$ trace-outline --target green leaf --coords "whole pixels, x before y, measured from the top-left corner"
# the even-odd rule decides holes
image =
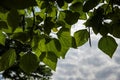
[[[0,44],[5,45],[5,40],[6,38],[5,33],[4,35],[2,31],[0,31]]]
[[[73,0],[65,0],[67,3],[71,3]]]
[[[72,12],[67,10],[65,11],[63,12],[65,12],[65,16],[64,20],[65,20],[67,24],[72,25],[76,23],[78,21],[80,14],[76,12]]]
[[[50,51],[54,52],[57,57],[60,57],[60,55],[59,51],[61,51],[61,45],[59,41],[60,40],[53,38],[55,39],[53,39],[46,45],[47,49],[47,51],[48,51],[52,52]]]
[[[26,20],[27,27],[32,27],[33,23],[33,22],[32,18],[25,18],[25,22]],[[37,18],[36,17],[36,19],[37,19]]]
[[[29,74],[30,73],[36,70],[39,64],[38,59],[38,58],[35,54],[31,53],[26,53],[28,54],[23,55],[20,60],[20,64],[19,65],[21,69],[25,72]]]
[[[41,23],[43,20],[40,16],[41,15],[36,15],[36,18],[37,22]]]
[[[72,43],[73,45],[72,40],[72,35],[71,37],[69,29],[65,28],[62,28],[57,34],[61,45],[61,49],[60,53],[63,59],[64,57],[65,59],[65,56],[69,48],[72,47]]]
[[[4,13],[0,12],[0,20],[4,20],[3,21],[7,19],[7,14],[9,13]]]
[[[90,18],[86,21],[85,25],[88,27],[92,27],[93,30],[95,34],[98,34],[100,32],[100,28],[103,29],[100,27],[104,27],[102,23],[103,23],[103,15],[104,17],[103,12],[105,11],[101,8],[97,8],[99,9],[95,10],[93,14],[95,15],[90,16]]]
[[[46,52],[46,48],[45,39],[41,39],[38,43],[38,48],[39,48],[41,52]]]
[[[57,3],[60,8],[63,6],[64,6],[64,0],[57,0]]]
[[[54,38],[53,41],[54,39],[55,46],[59,52],[61,49],[61,45],[59,41],[59,40]]]
[[[9,25],[12,29],[13,32],[19,25],[19,22],[20,20],[18,11],[14,9],[12,9],[8,14],[7,21]]]
[[[1,1],[0,5],[3,7],[10,9],[13,8],[18,9],[22,9],[29,8],[31,5],[31,7],[37,5],[36,0],[28,0],[30,1],[26,0],[14,0],[8,1],[10,0],[3,0],[5,1]]]
[[[89,32],[85,29],[81,30],[80,30],[74,33],[74,36],[76,43],[77,46],[81,46],[88,41],[89,36]]]
[[[55,15],[57,15],[57,11],[58,9],[54,6],[49,7],[51,8],[51,12],[50,10],[47,16],[50,17],[52,17],[53,21],[57,16]]]
[[[57,57],[54,52],[47,52],[47,53],[44,59],[43,58],[43,62],[53,70],[55,71],[56,69],[57,61]]]
[[[51,30],[55,25],[51,20],[52,18],[51,17],[47,17],[44,22],[44,27],[45,31],[44,29],[45,33],[50,34]]]
[[[102,37],[99,41],[98,45],[99,49],[103,51],[105,53],[110,57],[112,58],[112,57],[114,53],[117,48],[118,45],[114,39],[115,38],[113,38],[109,36],[105,36],[107,37]]]
[[[70,10],[80,13],[80,19],[86,20],[87,18],[86,13],[83,12],[83,6],[82,2],[77,2],[73,3],[70,7],[69,6]]]
[[[74,37],[72,37],[72,46],[73,48],[77,48],[77,45]]]
[[[64,10],[67,10],[69,5],[68,4],[68,3],[64,1],[64,6],[62,6],[63,11]]]
[[[31,43],[32,51],[36,53],[35,54],[39,57],[41,54],[41,50],[40,52],[41,47],[39,50],[39,43],[41,39],[41,35],[34,35]]]
[[[78,2],[74,3],[69,7],[70,9],[71,10],[77,12],[83,11],[82,10],[82,3],[81,2]]]
[[[0,21],[0,29],[4,28],[7,29],[8,27],[6,22],[4,21]]]
[[[111,30],[109,30],[112,35],[117,38],[120,38],[120,31],[119,20],[116,21],[111,23],[111,26],[108,28]]]
[[[13,65],[16,59],[16,54],[14,49],[10,49],[4,53],[0,59],[0,71],[6,70],[7,69]]]
[[[97,6],[100,1],[101,0],[87,0],[83,6],[83,12],[87,12]]]
[[[30,33],[28,32],[17,32],[19,33],[15,33],[11,36],[14,40],[15,39],[19,40],[23,42],[27,42],[30,38]]]

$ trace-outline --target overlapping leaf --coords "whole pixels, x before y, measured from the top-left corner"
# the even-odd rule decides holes
[[[81,46],[88,41],[89,36],[89,32],[85,29],[84,30],[80,30],[74,33],[74,36],[76,43],[77,46]]]
[[[47,52],[44,58],[43,57],[43,62],[47,65],[53,70],[55,71],[56,70],[57,62],[57,58],[58,58],[55,54],[54,52]],[[43,54],[44,54],[44,53],[43,52]]]
[[[20,21],[19,15],[16,9],[12,9],[9,13],[7,19],[7,21],[9,25],[12,29],[13,32],[19,25],[19,19]]]
[[[64,21],[65,20],[67,24],[72,25],[74,24],[78,21],[80,14],[76,12],[66,11],[68,10],[64,11],[65,15]]]
[[[30,1],[22,0],[10,0],[12,1],[6,0],[2,0],[4,1],[1,1],[0,5],[3,7],[10,9],[13,8],[19,9],[23,9],[28,8],[28,7],[37,5],[36,0],[28,0]]]
[[[61,49],[60,53],[63,58],[65,58],[65,55],[67,51],[71,46],[72,48],[72,36],[70,36],[70,34],[69,29],[62,29],[57,33],[59,34],[57,34],[61,45]]]
[[[3,33],[0,29],[0,44],[5,45],[5,41],[6,37],[4,33],[3,35]]]
[[[35,54],[31,53],[26,53],[28,54],[23,55],[20,60],[20,64],[19,65],[21,69],[25,72],[29,74],[30,73],[36,70],[39,64],[38,59],[38,58]]]
[[[100,0],[87,0],[84,5],[83,7],[83,11],[86,12],[87,12],[95,7],[99,4]]]
[[[4,53],[0,59],[0,71],[6,70],[7,69],[13,65],[16,59],[16,54],[14,49],[10,49],[8,50]]]
[[[61,45],[59,41],[60,40],[53,38],[55,39],[53,39],[46,45],[47,49],[47,51],[52,52],[54,52],[57,57],[60,57],[59,51],[61,51]]]

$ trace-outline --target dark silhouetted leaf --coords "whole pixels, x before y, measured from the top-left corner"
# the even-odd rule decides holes
[[[8,27],[6,22],[4,21],[0,21],[0,29],[4,28],[7,29]]]
[[[73,48],[77,48],[77,45],[74,37],[72,37],[72,46]]]
[[[84,5],[80,2],[75,2],[77,3],[73,3],[70,7],[70,10],[77,12],[83,11],[82,10],[82,5]]]
[[[20,60],[20,64],[19,65],[21,69],[25,72],[29,74],[30,73],[36,70],[39,64],[38,59],[38,58],[35,54],[31,53],[26,53],[28,54],[23,55]]]
[[[25,42],[29,40],[30,38],[30,33],[26,32],[18,32],[20,33],[16,33],[12,35],[12,38],[15,39],[19,40],[23,42]]]
[[[60,8],[63,6],[64,6],[64,0],[57,0],[57,3]]]
[[[67,3],[71,3],[73,0],[65,0]]]
[[[67,10],[63,12],[65,12],[65,19],[63,20],[65,20],[67,24],[72,25],[76,23],[78,21],[80,14],[76,12],[72,13],[74,12],[68,11]]]
[[[87,0],[84,5],[83,7],[83,11],[86,12],[87,12],[95,7],[99,4],[100,0]]]
[[[13,32],[19,25],[19,21],[20,21],[19,15],[17,11],[18,10],[12,9],[9,13],[7,19],[9,25],[12,29]]]
[[[4,1],[1,1],[0,5],[3,7],[10,9],[12,8],[19,9],[23,9],[31,7],[29,6],[33,6],[37,5],[36,0],[28,0],[30,1],[26,0],[10,0],[12,1],[6,0],[2,0]]]
[[[6,49],[6,51],[2,56],[0,59],[0,71],[6,70],[7,69],[13,65],[16,59],[16,54],[14,49],[10,49],[7,51]]]

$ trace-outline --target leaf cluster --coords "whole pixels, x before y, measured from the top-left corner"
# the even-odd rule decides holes
[[[13,0],[10,2],[9,0],[5,0],[0,2],[0,42],[1,46],[0,61],[0,71],[5,70],[12,66],[13,65],[17,62],[19,66],[24,72],[29,73],[30,73],[36,70],[40,62],[42,62],[49,66],[52,70],[56,69],[57,62],[60,57],[65,58],[65,56],[69,48],[76,48],[83,45],[89,40],[90,46],[91,44],[90,29],[91,27],[93,31],[97,36],[97,34],[101,34],[101,39],[99,40],[98,47],[100,49],[109,56],[112,57],[118,45],[117,44],[115,40],[115,38],[120,38],[120,28],[119,24],[120,18],[119,12],[120,13],[119,5],[120,5],[118,0],[64,0],[28,0],[30,1],[22,0]],[[86,22],[84,23],[85,27],[85,29],[79,30],[75,32],[73,36],[71,36],[71,27],[79,20],[85,20]]]

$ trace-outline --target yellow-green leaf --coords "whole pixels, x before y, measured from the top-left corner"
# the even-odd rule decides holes
[[[57,62],[57,57],[54,52],[47,52],[47,53],[44,59],[43,58],[43,62],[53,70],[55,71],[56,70]]]
[[[81,46],[88,41],[89,36],[89,32],[85,29],[81,30],[80,30],[74,33],[74,36],[76,43],[77,46]]]
[[[6,38],[5,33],[4,35],[2,31],[0,31],[0,44],[5,45],[5,40]]]

